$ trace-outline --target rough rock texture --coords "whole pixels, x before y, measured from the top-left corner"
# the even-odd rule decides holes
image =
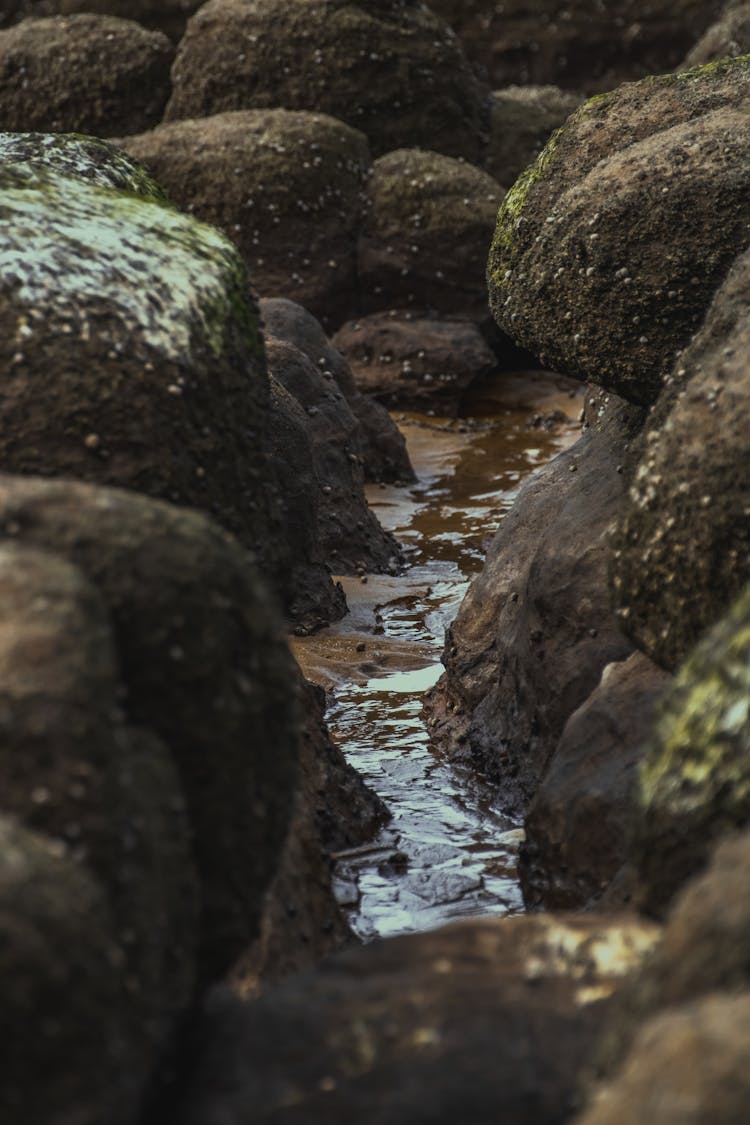
[[[359,240],[358,263],[361,311],[365,313],[401,306],[422,309],[432,308],[454,316],[465,314],[481,319],[487,316],[487,298],[484,265],[503,191],[494,179],[481,169],[435,152],[418,149],[398,149],[375,161],[368,187],[370,209]]]
[[[633,454],[638,459],[629,494],[614,537],[613,580],[614,598],[621,624],[638,645],[666,667],[674,668],[750,580],[750,446],[750,369],[747,358],[750,341],[750,254],[741,255],[716,297],[702,328],[679,361]]]
[[[434,932],[376,943],[329,960],[317,973],[299,977],[248,1006],[216,993],[206,1013],[203,1050],[194,1064],[181,1118],[187,1125],[222,1120],[223,1125],[362,1122],[368,1125],[437,1125],[449,1120],[475,1125],[501,1120],[509,1125],[550,1125],[568,1120],[575,1104],[577,1073],[592,1048],[608,1006],[603,1001],[654,945],[659,930],[634,920],[542,916],[459,924]]]
[[[358,387],[363,391],[375,395],[390,407],[399,406],[425,410],[428,406],[443,414],[456,414],[468,387],[497,369],[498,361],[478,326],[470,321],[445,318],[429,318],[402,312],[398,315],[378,313],[346,323],[334,337],[334,342],[349,363]]]
[[[170,69],[174,51],[165,35],[144,29],[132,21],[87,14],[26,21],[0,33],[0,130],[18,131],[79,132],[107,136],[136,132],[152,127],[161,119],[170,92]]]
[[[168,203],[162,188],[148,175],[143,167],[131,159],[112,144],[102,139],[75,134],[10,132],[0,134],[0,165],[19,164],[31,169],[48,170],[85,181],[97,186],[131,192],[157,202]]]
[[[131,1125],[135,1108],[132,1088],[134,1045],[123,1032],[129,1001],[118,969],[112,960],[113,932],[102,890],[89,874],[68,856],[60,843],[22,828],[12,817],[0,817],[0,973],[3,983],[3,1002],[0,1008],[0,1030],[3,1040],[0,1116],[9,1125],[43,1122],[53,1125],[99,1125],[103,1121],[117,1125]]]
[[[494,92],[492,96],[490,130],[488,146],[483,158],[483,167],[502,185],[509,188],[518,176],[537,156],[551,135],[581,104],[582,98],[579,94],[549,86],[511,86]]]
[[[596,382],[635,402],[652,403],[679,350],[688,343],[731,264],[750,239],[750,128],[747,107],[750,58],[643,81],[590,101],[578,110],[506,196],[500,211],[488,269],[491,306],[498,325],[554,369]]]
[[[128,152],[148,168],[178,206],[221,228],[236,243],[247,263],[254,288],[265,296],[291,296],[327,322],[343,320],[356,306],[356,238],[365,213],[364,179],[370,165],[369,147],[362,133],[324,115],[274,109],[224,113],[205,119],[178,122],[162,126],[145,135],[127,138],[122,143]]]
[[[269,372],[296,400],[304,412],[318,488],[318,495],[310,498],[316,509],[320,550],[325,563],[338,574],[351,574],[365,570],[382,572],[398,565],[399,549],[395,540],[385,532],[368,506],[364,491],[364,473],[357,448],[358,424],[335,380],[326,380],[319,367],[293,344],[269,336],[266,341]]]
[[[503,4],[479,0],[430,0],[430,6],[455,28],[471,60],[484,66],[493,85],[554,83],[591,92],[611,89],[621,82],[674,68],[689,47],[720,12],[723,0],[622,0],[615,4],[600,0],[578,0],[574,5],[561,0],[504,0]]]
[[[624,661],[606,666],[596,689],[567,722],[561,738],[530,807],[525,822],[526,841],[521,851],[520,874],[526,905],[551,909],[574,909],[599,899],[627,858],[628,831],[639,796],[638,768],[654,723],[657,706],[671,678],[639,652]]]
[[[209,0],[189,22],[172,71],[173,89],[166,119],[197,117],[238,109],[281,107],[294,110],[316,110],[339,118],[366,133],[376,154],[406,145],[428,144],[435,150],[477,161],[481,152],[487,115],[486,94],[450,29],[423,5],[401,0],[362,0],[356,5],[344,0]]]
[[[705,864],[713,841],[750,821],[750,587],[682,665],[670,690],[651,745],[641,767],[641,801],[634,822],[630,858],[638,873],[638,899],[643,909],[659,915],[685,880]]]
[[[239,544],[204,516],[123,491],[98,489],[84,484],[3,478],[0,482],[0,535],[26,545],[53,550],[77,565],[98,589],[111,616],[126,694],[122,703],[128,720],[157,734],[173,755],[185,794],[201,891],[200,975],[203,981],[219,976],[256,935],[262,898],[277,861],[290,811],[296,762],[298,675],[279,628],[266,609],[267,597]]]
[[[624,484],[620,469],[629,441],[640,423],[641,411],[614,399],[595,423],[569,451],[558,456],[525,484],[490,546],[483,572],[473,583],[449,632],[443,658],[447,671],[428,705],[433,737],[456,753],[470,753],[484,771],[502,782],[504,800],[523,810],[538,784],[569,717],[595,690],[605,665],[627,658],[633,649],[619,629],[610,605],[607,579],[609,526],[624,500]]]
[[[356,384],[349,366],[339,350],[331,344],[315,317],[295,302],[282,298],[267,298],[260,301],[259,306],[265,328],[272,335],[293,344],[322,370],[324,378],[332,378],[343,394],[358,423],[357,439],[357,451],[362,460],[365,480],[378,482],[402,481],[406,482],[415,479],[406,449],[405,440],[384,407],[368,395],[362,394]]]
[[[81,12],[96,13],[133,20],[145,27],[154,28],[164,32],[174,39],[178,39],[182,33],[188,18],[200,5],[201,0],[4,0],[0,9],[0,26],[6,26],[28,16],[68,15]]]
[[[706,64],[724,57],[738,57],[750,52],[750,5],[744,0],[736,0],[728,4],[715,24],[712,24],[688,54],[683,64],[683,68]]]

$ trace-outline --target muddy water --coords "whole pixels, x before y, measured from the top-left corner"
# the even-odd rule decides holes
[[[372,487],[368,497],[381,522],[402,542],[406,564],[402,575],[343,580],[351,613],[342,622],[320,634],[295,641],[295,651],[306,675],[328,689],[328,725],[349,760],[388,804],[393,818],[370,846],[338,857],[336,886],[339,899],[349,910],[352,927],[364,939],[434,928],[460,916],[521,911],[522,903],[516,876],[516,857],[522,834],[520,825],[504,814],[491,790],[464,765],[456,765],[433,751],[421,715],[423,695],[443,673],[439,658],[446,628],[455,615],[471,578],[480,570],[488,542],[528,475],[575,439],[582,398],[568,382],[554,377],[504,377],[487,384],[459,421],[413,415],[398,416],[418,478],[410,488]]]

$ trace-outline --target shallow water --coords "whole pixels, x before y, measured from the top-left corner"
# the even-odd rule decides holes
[[[350,615],[323,633],[295,641],[295,651],[306,675],[327,687],[330,702],[326,720],[348,759],[391,808],[392,819],[371,845],[338,857],[336,887],[340,902],[349,908],[352,928],[364,939],[430,929],[456,918],[481,914],[516,913],[523,909],[515,863],[523,830],[499,808],[495,793],[466,765],[451,762],[431,748],[428,731],[421,717],[424,694],[442,674],[440,660],[445,628],[454,617],[471,578],[481,569],[487,545],[527,476],[574,440],[582,400],[567,381],[553,377],[524,375],[520,380],[504,375],[486,386],[459,421],[413,415],[397,416],[419,480],[407,488],[372,486],[367,497],[381,521],[403,543],[406,565],[401,576],[344,580]]]

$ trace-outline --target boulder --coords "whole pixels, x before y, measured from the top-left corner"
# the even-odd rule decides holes
[[[552,86],[526,86],[509,86],[493,92],[492,97],[489,142],[482,162],[484,167],[503,187],[510,187],[523,170],[535,159],[552,134],[581,104],[582,99],[579,94]]]
[[[747,439],[750,428],[750,368],[747,357],[750,340],[750,252],[740,256],[715,298],[701,330],[679,360],[634,452],[635,464],[628,501],[619,518],[613,542],[613,593],[621,627],[654,659],[668,668],[676,667],[710,626],[714,624],[750,580],[750,451]]]
[[[8,132],[0,134],[0,166],[18,164],[30,169],[48,170],[87,182],[96,186],[124,191],[168,205],[168,201],[161,187],[146,172],[144,168],[106,140],[76,134]]]
[[[107,136],[137,132],[150,128],[161,119],[170,93],[170,69],[174,52],[169,40],[161,33],[146,30],[133,21],[88,14],[46,19],[29,19],[0,33],[0,129],[7,131],[76,132]]]
[[[683,69],[699,65],[703,65],[725,57],[739,57],[750,52],[750,5],[744,0],[735,0],[728,4],[717,21],[709,27],[687,55],[682,65]]]
[[[435,150],[477,161],[481,153],[487,117],[487,95],[449,28],[424,5],[407,0],[362,0],[354,5],[345,0],[209,0],[190,20],[172,71],[173,92],[167,111],[167,120],[207,116],[231,110],[281,107],[291,110],[314,110],[337,117],[366,134],[376,155],[397,147],[429,143]]]
[[[561,454],[527,481],[490,545],[483,571],[473,582],[448,633],[443,658],[447,671],[427,705],[432,737],[454,755],[470,755],[483,771],[502,784],[504,807],[524,812],[570,717],[594,691],[607,664],[627,659],[633,648],[620,631],[610,604],[607,576],[609,553],[607,530],[624,501],[625,489],[621,468],[629,443],[640,424],[643,412],[613,397],[602,410],[602,415],[569,451]]]
[[[638,768],[654,723],[657,707],[671,678],[641,653],[635,653],[626,660],[605,666],[599,686],[568,720],[525,819],[526,840],[521,850],[519,869],[526,905],[548,909],[575,909],[599,900],[626,861],[629,829],[639,796]]]
[[[81,12],[96,13],[133,20],[145,27],[154,28],[167,34],[173,39],[179,39],[189,16],[200,6],[201,0],[5,0],[0,15],[0,27],[30,16],[68,15]]]
[[[309,438],[317,490],[307,500],[315,509],[321,555],[327,565],[338,574],[352,574],[365,571],[382,572],[396,567],[399,559],[399,547],[395,540],[385,532],[368,506],[364,491],[364,473],[357,448],[358,424],[335,380],[326,380],[319,367],[293,344],[270,337],[265,341],[270,374],[292,395],[304,412],[305,427]]]
[[[364,179],[371,162],[366,138],[355,129],[324,115],[278,109],[260,109],[223,113],[203,119],[174,122],[121,142],[127,151],[149,169],[179,207],[222,229],[241,251],[256,289],[268,297],[292,296],[327,323],[339,322],[352,312],[356,295],[356,238],[365,213]]]
[[[376,313],[345,324],[335,335],[334,342],[349,363],[358,387],[388,405],[424,411],[429,407],[438,413],[456,416],[467,388],[497,370],[498,360],[478,326],[470,321],[444,317],[425,317],[402,311],[398,313]]]
[[[484,266],[503,189],[483,170],[453,158],[421,149],[398,149],[375,161],[368,187],[370,208],[358,242],[359,301],[363,314],[400,306],[423,310],[432,309],[454,316],[467,315],[479,320],[488,316]]]
[[[509,192],[500,210],[488,268],[491,308],[499,326],[555,370],[597,383],[636,403],[654,402],[679,350],[687,346],[731,264],[750,239],[750,134],[746,103],[750,59],[739,59],[645,81],[586,102],[568,121]]]
[[[317,320],[306,310],[294,302],[284,298],[265,298],[260,301],[260,310],[266,330],[272,335],[293,344],[322,370],[325,379],[332,378],[343,394],[358,423],[357,449],[363,465],[365,480],[378,482],[411,481],[414,477],[403,437],[385,408],[373,398],[360,392],[348,364],[339,350],[331,344]]]

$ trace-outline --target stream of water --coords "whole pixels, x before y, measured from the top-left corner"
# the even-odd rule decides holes
[[[424,693],[439,680],[445,628],[455,616],[471,578],[481,569],[488,544],[527,476],[570,443],[577,433],[581,399],[568,382],[552,376],[501,377],[483,386],[459,421],[414,415],[397,416],[418,478],[409,488],[373,486],[367,496],[381,522],[404,547],[405,567],[401,575],[343,579],[350,611],[345,619],[321,633],[295,642],[295,651],[306,675],[327,688],[329,728],[350,761],[388,805],[393,818],[369,846],[338,856],[336,886],[339,901],[348,909],[352,927],[363,940],[434,928],[456,918],[482,914],[515,913],[524,909],[515,871],[522,827],[503,813],[495,792],[467,767],[434,751],[421,715]]]

